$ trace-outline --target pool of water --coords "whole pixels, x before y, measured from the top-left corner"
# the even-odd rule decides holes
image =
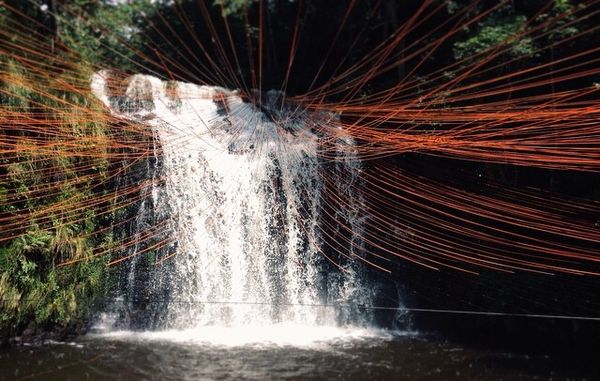
[[[533,354],[519,354],[501,351],[474,349],[440,341],[415,333],[343,328],[314,328],[294,326],[222,328],[214,327],[182,331],[138,332],[123,331],[83,336],[72,342],[52,342],[37,346],[22,346],[0,352],[0,380],[239,380],[454,380],[594,380],[600,375],[592,362],[568,363],[561,355]]]

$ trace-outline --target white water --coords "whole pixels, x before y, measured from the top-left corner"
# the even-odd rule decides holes
[[[331,337],[366,335],[366,330],[339,327],[368,324],[370,318],[347,309],[332,308],[323,304],[371,304],[372,293],[365,286],[356,265],[346,262],[347,272],[324,271],[324,242],[333,238],[349,258],[361,255],[362,247],[360,237],[363,227],[360,211],[362,201],[358,190],[361,167],[345,155],[352,150],[352,141],[340,131],[338,159],[332,164],[323,162],[317,155],[322,143],[318,135],[310,129],[315,120],[306,114],[289,110],[278,113],[277,118],[286,121],[279,125],[252,105],[245,102],[234,92],[219,88],[180,83],[165,83],[153,77],[138,75],[131,77],[125,94],[110,94],[104,80],[106,73],[98,73],[93,77],[92,90],[116,115],[151,126],[162,156],[162,164],[154,175],[151,203],[144,202],[141,209],[154,205],[155,220],[167,219],[169,233],[177,242],[159,256],[167,265],[156,266],[149,285],[158,291],[153,295],[168,295],[159,319],[148,326],[160,327],[160,332],[143,333],[149,337],[218,342],[226,345],[261,341],[291,343],[303,343]],[[332,207],[325,216],[326,190],[349,200],[348,205]],[[136,267],[133,263],[127,282],[136,282]],[[336,124],[335,118],[320,116],[318,122]],[[342,224],[351,227],[351,232],[344,230]]]
[[[356,342],[370,339],[387,340],[398,337],[400,333],[381,330],[356,327],[319,326],[298,325],[282,323],[281,324],[231,327],[217,326],[203,326],[182,330],[172,330],[137,332],[127,331],[114,331],[105,333],[99,336],[104,339],[128,341],[169,342],[187,345],[194,345],[224,347],[270,347],[275,346],[282,347],[286,346],[328,350],[331,345]],[[409,336],[414,334],[403,332],[402,336]]]

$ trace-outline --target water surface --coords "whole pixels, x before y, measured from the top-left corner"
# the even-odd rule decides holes
[[[253,380],[441,380],[592,380],[599,376],[592,363],[567,363],[561,355],[521,354],[499,351],[470,349],[412,333],[321,327],[306,330],[301,327],[279,326],[262,333],[260,327],[203,329],[156,332],[115,332],[104,334],[88,335],[68,343],[47,343],[41,346],[25,346],[0,353],[0,380],[236,380],[240,379]]]

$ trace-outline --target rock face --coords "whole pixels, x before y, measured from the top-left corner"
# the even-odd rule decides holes
[[[336,304],[370,305],[374,289],[368,286],[356,261],[364,252],[360,164],[353,159],[354,143],[338,126],[334,115],[309,112],[294,104],[284,104],[281,93],[271,92],[258,101],[250,102],[238,92],[220,88],[176,82],[164,82],[151,76],[137,75],[118,81],[107,72],[99,72],[92,77],[92,91],[116,116],[148,126],[155,139],[155,156],[161,159],[145,174],[153,183],[140,207],[131,234],[152,233],[132,249],[132,259],[121,290],[122,305],[114,307],[119,316],[115,323],[137,327],[186,328],[207,325],[259,325],[279,323],[330,325],[343,323],[368,324],[371,320],[370,314],[357,308],[322,306]],[[156,266],[147,266],[144,253],[155,241],[163,248],[154,251]],[[334,147],[333,160],[324,161],[320,156],[325,144]],[[322,129],[335,130],[336,139],[323,139]],[[334,268],[328,260],[342,263],[344,271]]]

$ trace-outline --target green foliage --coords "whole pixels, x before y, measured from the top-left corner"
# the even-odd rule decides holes
[[[0,84],[4,91],[0,93],[0,103],[10,111],[19,111],[26,110],[28,107],[30,99],[31,100],[37,97],[31,90],[31,85],[24,76],[22,68],[13,60],[10,60],[5,56],[0,55],[0,67],[4,68],[5,72],[5,76],[2,77]]]
[[[484,23],[478,33],[469,38],[465,41],[459,41],[454,44],[453,52],[455,59],[459,60],[465,58],[487,51],[493,48],[505,45],[509,46],[509,53],[513,56],[532,56],[534,52],[534,46],[530,38],[519,38],[519,34],[524,31],[527,20],[525,16],[521,15],[513,15],[505,17],[491,17]]]
[[[548,26],[543,30],[549,32],[548,42],[559,40],[562,38],[574,35],[580,31],[577,23],[572,23],[575,18],[574,13],[578,7],[582,7],[583,3],[578,6],[574,5],[568,0],[555,0],[553,6],[549,12],[543,13],[537,16],[536,21],[542,22],[552,17],[558,19],[550,25],[552,27]]]
[[[217,7],[222,8],[222,14],[224,17],[228,16],[243,17],[243,11],[252,5],[257,0],[214,0],[214,5]]]
[[[94,209],[71,211],[69,206],[95,197],[103,189],[95,189],[93,179],[106,178],[109,165],[104,154],[109,147],[98,142],[110,134],[108,125],[96,117],[100,109],[97,101],[85,91],[77,92],[58,90],[62,88],[74,88],[86,85],[90,72],[84,68],[48,77],[35,76],[31,69],[25,69],[16,60],[0,59],[0,69],[6,74],[0,86],[0,107],[25,115],[31,120],[38,118],[39,126],[48,121],[61,121],[37,132],[0,126],[0,131],[11,130],[11,138],[22,147],[18,155],[0,156],[0,172],[4,179],[0,188],[0,217],[11,217],[8,221],[24,221],[22,228],[13,223],[8,231],[0,229],[0,337],[15,335],[28,327],[46,328],[74,324],[86,318],[94,305],[104,296],[107,285],[107,259],[93,256],[95,250],[104,250],[106,241],[112,242],[112,232],[94,234],[98,226],[103,223]],[[82,150],[86,154],[72,156],[60,151],[64,136],[71,136],[79,142],[94,142],[89,144],[71,145],[70,150]],[[35,142],[40,140],[47,143],[54,139],[56,152],[37,149]],[[35,110],[44,109],[43,116],[36,116]],[[67,261],[79,261],[67,266],[60,265]],[[80,167],[93,168],[81,174]],[[55,129],[61,129],[62,134],[54,134]]]
[[[75,0],[63,3],[58,11],[58,20],[60,39],[71,48],[79,53],[83,59],[90,63],[107,64],[112,67],[124,70],[140,71],[142,67],[134,60],[137,50],[143,48],[145,41],[140,28],[146,24],[148,19],[158,7],[152,0],[134,0],[117,5],[110,5],[112,2],[93,0]]]
[[[58,232],[53,233],[32,228],[23,236],[16,239],[7,247],[0,248],[0,331],[4,334],[16,334],[26,326],[47,327],[53,325],[65,326],[86,317],[98,296],[103,294],[103,280],[106,275],[106,266],[104,261],[100,259],[85,261],[71,266],[59,267],[54,264],[54,258],[62,247],[56,243],[65,237],[59,237]],[[82,245],[90,245],[89,241]]]
[[[525,15],[517,13],[511,6],[504,6],[486,18],[470,31],[470,35],[466,39],[454,42],[453,47],[453,55],[456,60],[467,59],[475,55],[486,52],[490,52],[495,49],[506,50],[502,57],[508,59],[516,57],[527,59],[532,59],[538,56],[540,48],[579,32],[578,23],[574,23],[575,18],[574,13],[580,6],[574,5],[568,0],[555,0],[547,12],[537,14],[535,18],[529,19]],[[523,34],[536,25],[542,25],[541,31],[544,36],[535,40]],[[459,1],[451,1],[447,6],[447,11],[451,14],[460,9]]]

